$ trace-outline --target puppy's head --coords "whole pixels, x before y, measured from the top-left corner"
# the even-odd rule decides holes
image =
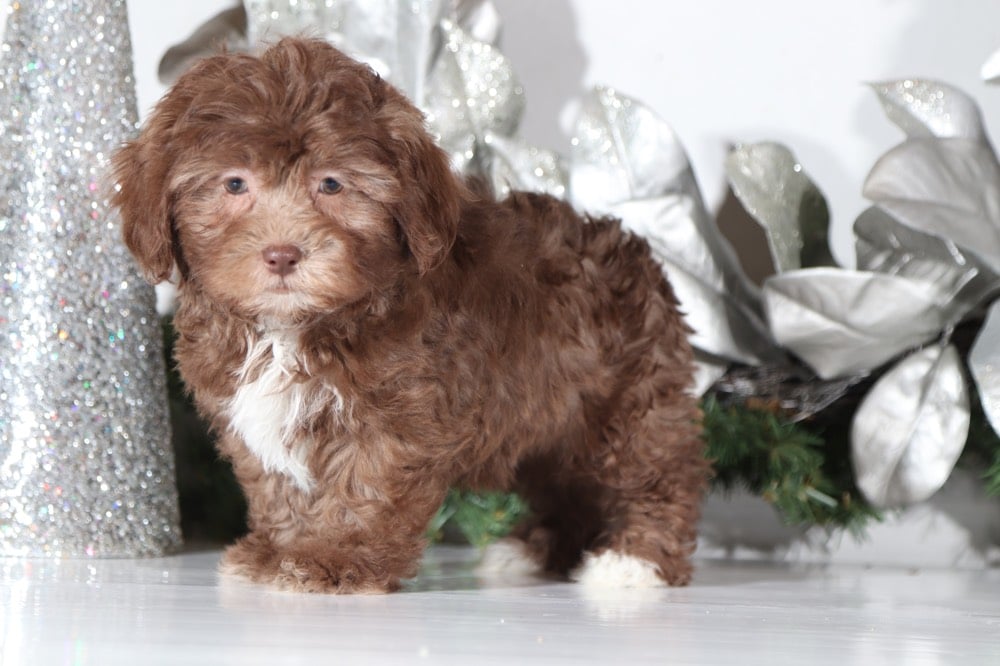
[[[450,171],[448,159],[426,132],[422,113],[372,71],[319,40],[284,39],[257,57],[224,53],[201,61],[185,74],[157,106],[138,137],[118,152],[113,161],[119,187],[114,200],[122,212],[124,240],[151,281],[165,280],[177,265],[183,282],[196,283],[210,299],[249,316],[292,317],[360,301],[392,286],[404,273],[427,273],[448,253],[456,234],[463,187]]]

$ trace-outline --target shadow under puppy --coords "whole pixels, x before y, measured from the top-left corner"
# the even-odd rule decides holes
[[[623,231],[614,219],[585,219],[553,197],[518,192],[501,202],[456,178],[414,106],[372,71],[319,40],[284,39],[258,57],[239,54],[210,56],[187,72],[157,106],[138,137],[114,157],[125,239],[150,281],[179,275],[176,360],[201,413],[209,419],[248,499],[250,533],[224,552],[222,571],[288,589],[321,592],[378,592],[392,590],[417,571],[426,527],[449,487],[517,490],[530,504],[533,516],[506,541],[506,548],[539,568],[607,586],[688,583],[700,500],[707,476],[696,401],[686,392],[692,380],[692,353],[674,295],[644,241]]]

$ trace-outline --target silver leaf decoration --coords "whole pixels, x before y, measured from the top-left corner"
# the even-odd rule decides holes
[[[673,130],[647,107],[608,88],[596,88],[583,102],[574,137],[570,193],[575,206],[594,213],[610,213],[622,218],[626,226],[648,238],[659,258],[667,264],[667,272],[690,323],[695,329],[695,345],[711,354],[752,364],[778,354],[762,320],[759,289],[747,279],[730,244],[724,239],[706,211],[688,159]]]
[[[854,224],[857,264],[859,270],[895,275],[941,286],[949,285],[950,289],[942,293],[942,306],[946,311],[946,325],[956,323],[971,310],[979,305],[988,294],[995,290],[1000,280],[978,257],[964,250],[953,242],[905,226],[879,207],[873,206],[862,213]]]
[[[499,13],[491,0],[453,0],[455,19],[460,26],[474,39],[480,42],[498,46],[502,25],[502,21]]]
[[[870,84],[878,96],[889,119],[911,137],[963,138],[981,141],[986,137],[979,107],[973,99],[961,90],[947,84],[931,80],[907,79]]]
[[[927,234],[946,238],[983,259],[992,270],[1000,272],[1000,167],[991,148],[986,144],[966,139],[933,139],[909,139],[881,157],[871,171],[864,185],[864,194],[902,223]]]
[[[970,422],[968,394],[958,353],[953,346],[942,347],[935,345],[909,355],[883,376],[866,396],[855,415],[851,433],[852,461],[858,486],[868,500],[877,507],[891,507],[915,503],[928,498],[942,486],[950,474],[965,444]]]
[[[821,378],[828,379],[871,370],[910,348],[934,338],[942,329],[946,314],[943,307],[949,287],[890,275],[830,268],[813,268],[772,276],[764,284],[765,308],[775,339],[811,366]]]
[[[692,395],[699,397],[703,395],[721,378],[725,375],[730,363],[717,361],[702,354],[696,353],[694,368],[694,380],[689,390]]]
[[[483,138],[482,154],[483,165],[495,192],[501,198],[513,190],[544,192],[560,198],[566,197],[568,182],[568,173],[561,157],[553,152],[537,148],[516,137],[510,138],[487,133]]]
[[[970,371],[978,389],[978,393],[986,416],[994,431],[1000,433],[1000,300],[992,304],[970,352],[968,360]]]
[[[992,84],[1000,83],[1000,49],[990,55],[986,62],[982,66],[980,72],[981,78],[986,82]]]
[[[571,174],[571,188],[574,202],[584,210],[603,209],[608,205],[631,199],[642,199],[690,189],[692,179],[688,158],[673,130],[649,108],[610,88],[596,87],[583,101],[573,140],[573,168]]]
[[[981,78],[987,83],[994,84],[1000,83],[1000,49],[990,55],[986,62],[982,65],[980,73]]]
[[[804,171],[790,150],[781,144],[766,142],[739,146],[726,157],[725,170],[734,194],[743,206],[765,231],[773,262],[779,272],[814,266],[835,265],[828,243],[829,212],[823,195]]]
[[[711,354],[749,364],[757,364],[774,346],[766,339],[767,333],[753,311],[747,310],[744,303],[731,297],[726,288],[726,279],[715,261],[698,224],[699,202],[684,194],[673,194],[656,198],[624,202],[610,207],[607,212],[622,219],[628,229],[646,238],[658,260],[664,264],[666,274],[679,300],[687,322],[695,330],[690,340],[695,347]]]
[[[488,133],[500,136],[512,136],[518,128],[524,110],[524,92],[509,62],[498,49],[488,44],[475,40],[450,20],[443,20],[440,27],[445,37],[442,49],[433,66],[427,86],[427,95],[421,106],[427,111],[429,124],[438,136],[440,144],[451,154],[455,165],[465,171],[482,167],[473,161],[480,155],[482,138]]]

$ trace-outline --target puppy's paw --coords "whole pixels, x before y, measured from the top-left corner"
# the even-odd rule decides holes
[[[274,577],[276,552],[272,545],[265,539],[255,534],[251,534],[242,538],[225,549],[218,569],[223,575],[239,577],[253,582],[262,583],[268,582]]]
[[[685,585],[690,579],[690,564],[686,571],[670,571],[676,575],[672,578],[664,578],[656,564],[647,560],[611,550],[606,550],[597,554],[590,552],[586,553],[580,566],[571,573],[571,579],[589,588],[646,588],[661,587],[665,585]]]
[[[282,590],[300,592],[342,594],[378,594],[397,590],[400,586],[399,579],[378,568],[354,561],[350,556],[325,550],[313,552],[289,551],[277,549],[265,538],[251,533],[225,550],[220,565],[220,572],[225,575],[235,576],[257,583],[269,585]]]
[[[476,569],[477,574],[483,576],[520,577],[538,574],[542,572],[543,568],[540,562],[532,555],[524,541],[512,538],[505,538],[488,545],[483,549],[481,557]]]
[[[298,554],[286,554],[279,559],[273,582],[279,589],[298,592],[344,594],[379,594],[397,590],[400,586],[398,580],[385,574],[379,575],[365,567],[334,556],[326,556],[316,557]]]

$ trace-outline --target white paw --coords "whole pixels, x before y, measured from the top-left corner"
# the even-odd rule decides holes
[[[588,552],[584,554],[583,563],[570,574],[571,579],[589,588],[640,588],[661,587],[666,585],[665,581],[656,574],[657,566],[649,561],[609,550],[597,555]]]
[[[541,569],[541,565],[530,556],[524,543],[515,539],[502,539],[486,546],[483,550],[481,559],[476,568],[477,573],[483,575],[498,574],[519,576],[537,574]]]

